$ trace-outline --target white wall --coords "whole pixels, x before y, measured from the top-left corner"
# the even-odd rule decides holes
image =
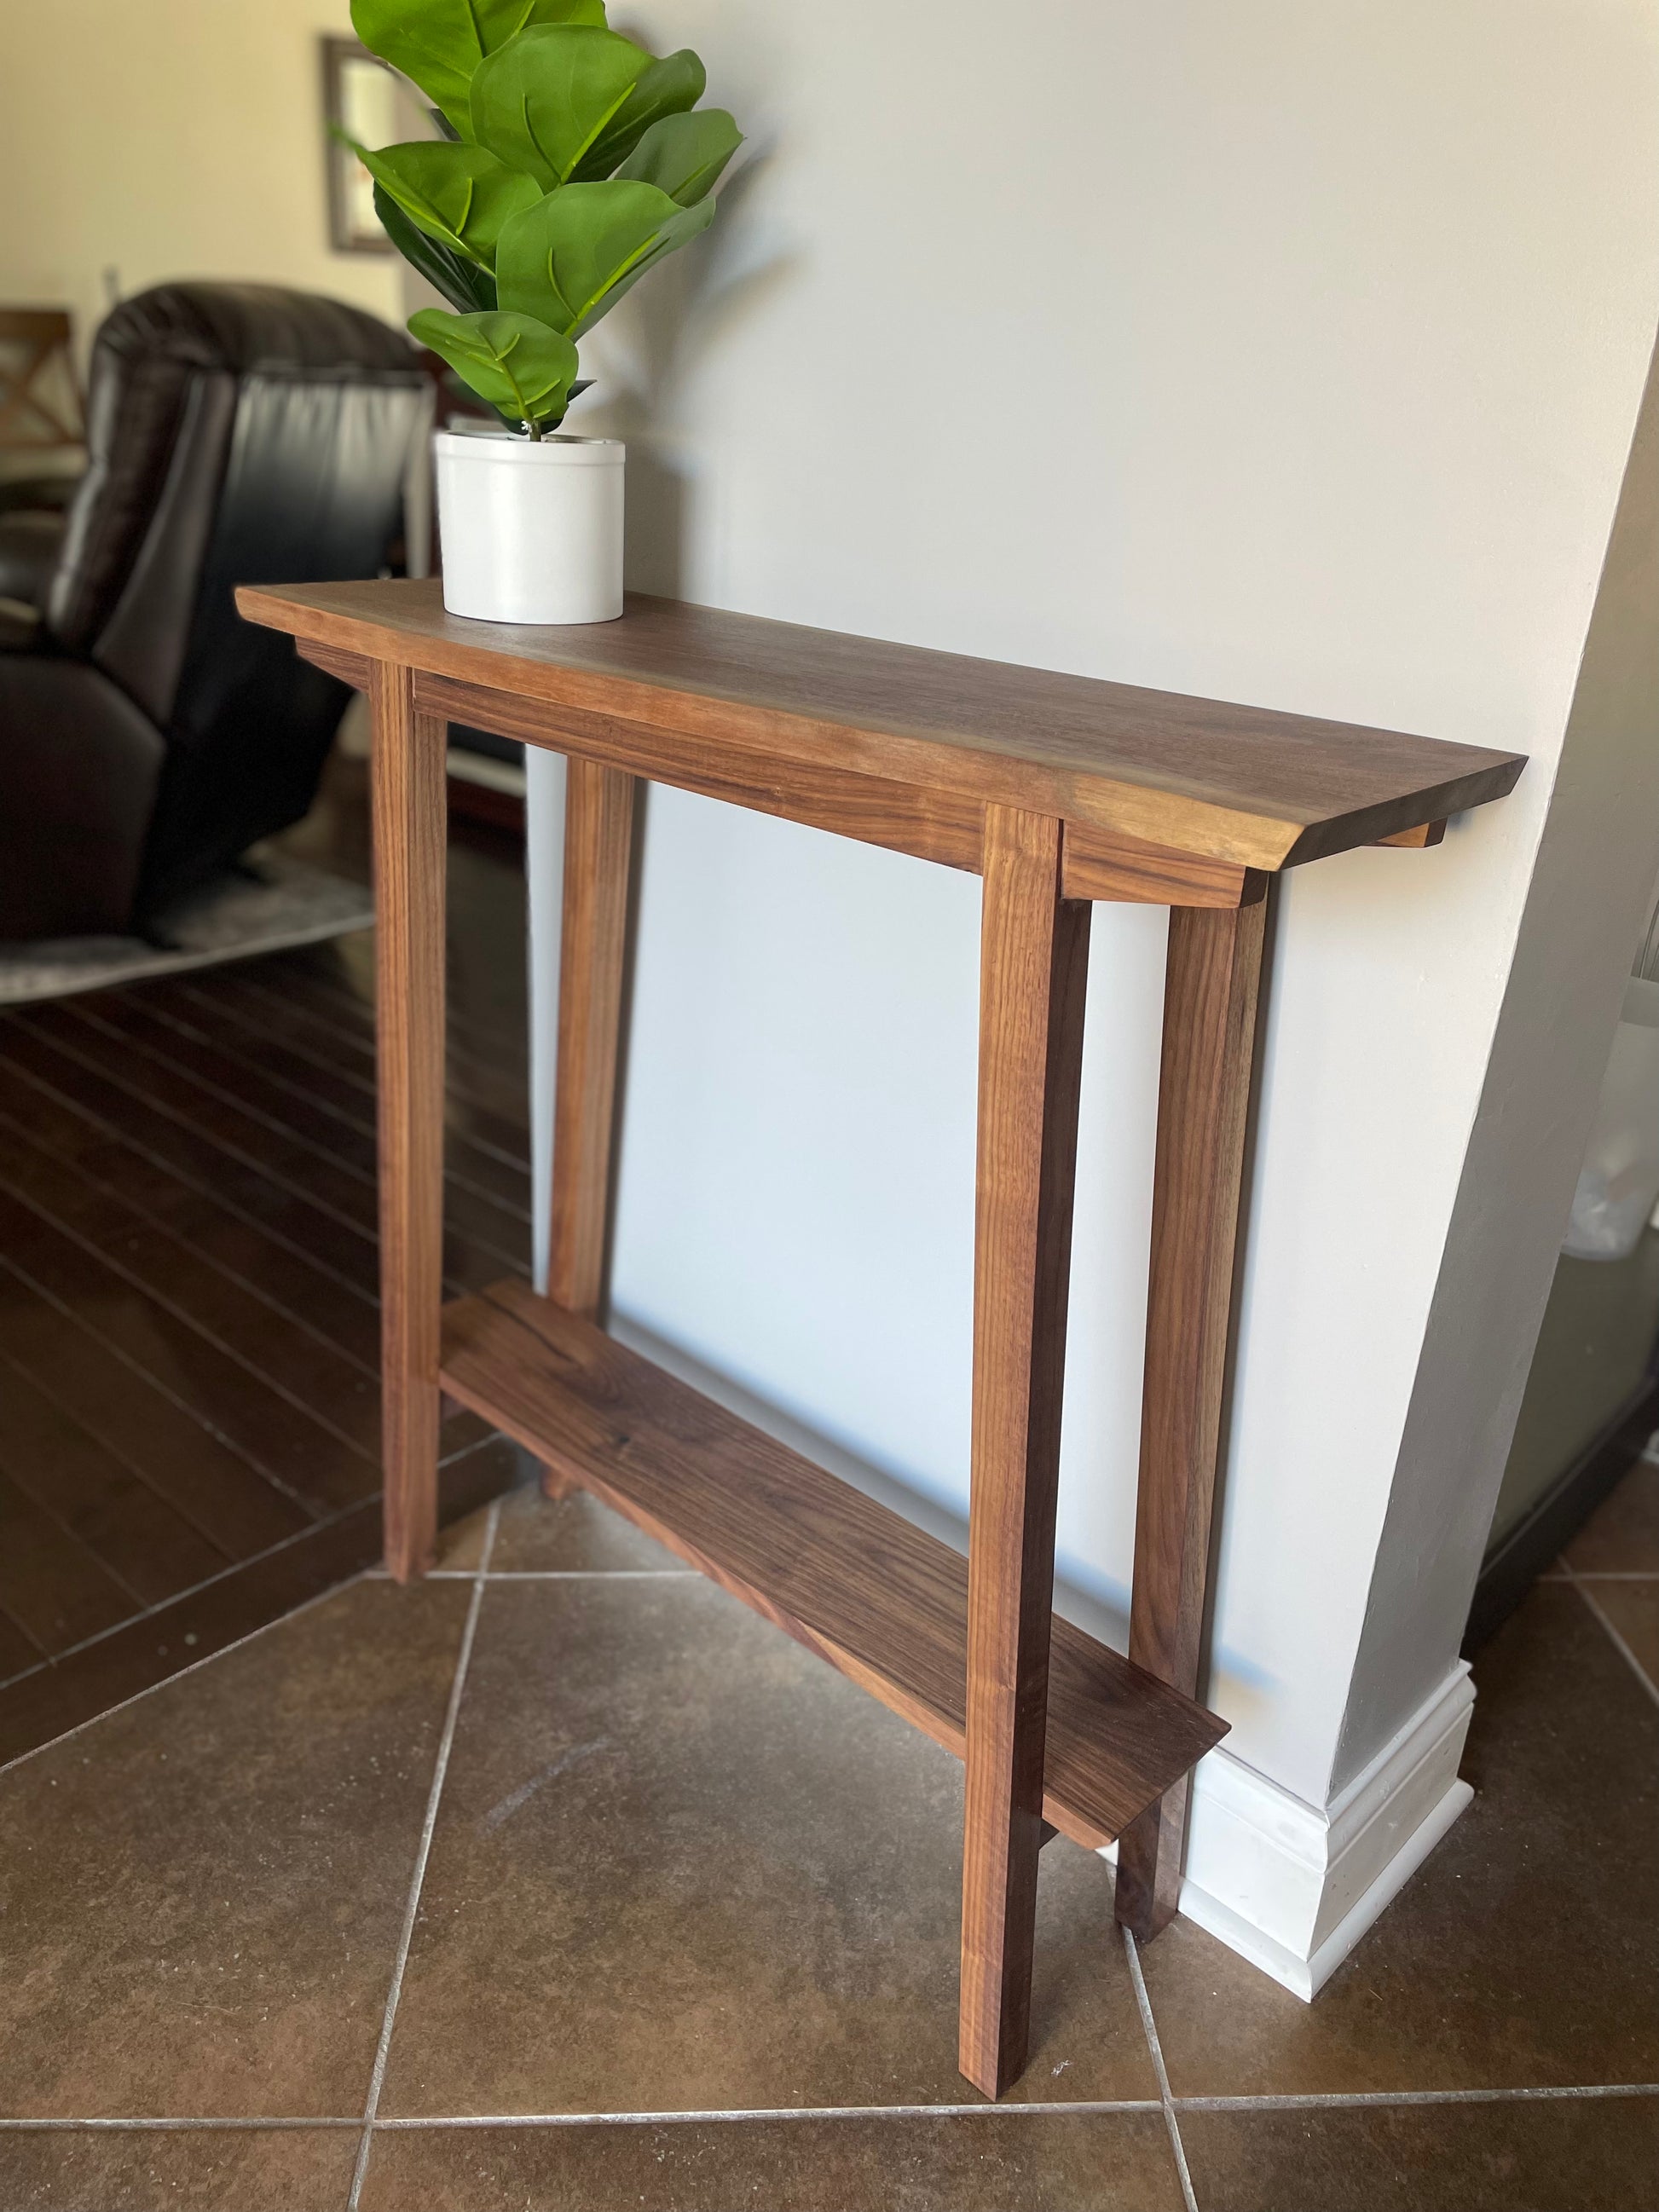
[[[1225,1515],[1213,1691],[1239,1758],[1311,1806],[1326,1804],[1411,1404],[1659,311],[1659,18],[1644,0],[1045,1],[1016,12],[981,1],[653,0],[633,17],[653,43],[695,44],[752,144],[712,236],[648,282],[583,349],[602,386],[575,419],[629,436],[635,580],[757,613],[1523,750],[1533,761],[1513,798],[1457,824],[1439,851],[1345,855],[1288,879],[1279,917]],[[976,885],[948,872],[660,791],[652,794],[621,1176],[616,1294],[621,1313],[839,1444],[948,1504],[966,1500]],[[1163,915],[1101,908],[1096,920],[1060,1528],[1064,1571],[1097,1598],[1121,1602],[1129,1571]],[[1345,1776],[1366,1766],[1425,1693],[1381,1662],[1342,1753]],[[1524,1294],[1458,1378],[1468,1404],[1497,1402],[1527,1349]],[[1476,1454],[1434,1476],[1465,1489],[1464,1524],[1490,1512],[1503,1453]],[[1594,1091],[1606,1037],[1562,1081]],[[1547,1281],[1548,1229],[1516,1261]]]
[[[0,168],[8,218],[0,228],[0,301],[72,307],[82,337],[88,337],[106,309],[102,272],[116,268],[124,295],[176,276],[279,283],[342,297],[396,322],[403,319],[398,264],[391,258],[332,252],[329,243],[319,36],[350,31],[346,0],[37,0],[6,6],[0,38]]]
[[[1370,1757],[1381,1716],[1431,1689],[1451,1658],[1456,1627],[1485,1545],[1598,1094],[1583,1073],[1605,1060],[1622,1003],[1630,959],[1646,923],[1659,848],[1659,368],[1650,373],[1567,727],[1557,781],[1447,1240],[1372,1584],[1337,1765],[1342,1782]]]

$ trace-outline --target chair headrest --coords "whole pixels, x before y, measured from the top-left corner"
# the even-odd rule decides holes
[[[338,301],[277,287],[252,284],[184,282],[162,284],[125,301],[113,309],[97,333],[96,351],[128,358],[170,359],[188,368],[244,373],[417,370],[417,355],[410,340],[370,313]]]
[[[157,720],[167,719],[241,413],[276,406],[285,386],[312,428],[301,442],[310,497],[325,509],[337,489],[343,459],[331,442],[354,404],[376,398],[391,459],[374,447],[376,482],[389,466],[394,507],[414,415],[428,382],[412,342],[372,315],[343,302],[273,286],[191,282],[164,284],[120,303],[105,320],[94,347],[87,410],[88,461],[44,602],[46,633],[58,650],[93,658]],[[303,508],[299,481],[289,487]]]

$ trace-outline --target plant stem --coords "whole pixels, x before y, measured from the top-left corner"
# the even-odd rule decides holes
[[[533,416],[526,416],[525,425],[532,442],[544,442],[544,434],[539,423]]]

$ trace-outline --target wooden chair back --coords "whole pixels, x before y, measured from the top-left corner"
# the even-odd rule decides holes
[[[41,450],[82,443],[85,421],[73,357],[71,316],[64,310],[0,307],[0,450]]]

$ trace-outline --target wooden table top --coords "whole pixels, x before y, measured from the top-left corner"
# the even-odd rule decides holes
[[[1270,871],[1341,851],[1492,801],[1510,791],[1525,762],[1519,755],[848,635],[636,594],[618,622],[578,627],[501,626],[447,615],[436,579],[241,588],[237,604],[247,619],[341,653],[395,665],[585,714],[600,714],[763,759],[773,770],[832,767],[978,801],[1020,805],[1175,848]]]

